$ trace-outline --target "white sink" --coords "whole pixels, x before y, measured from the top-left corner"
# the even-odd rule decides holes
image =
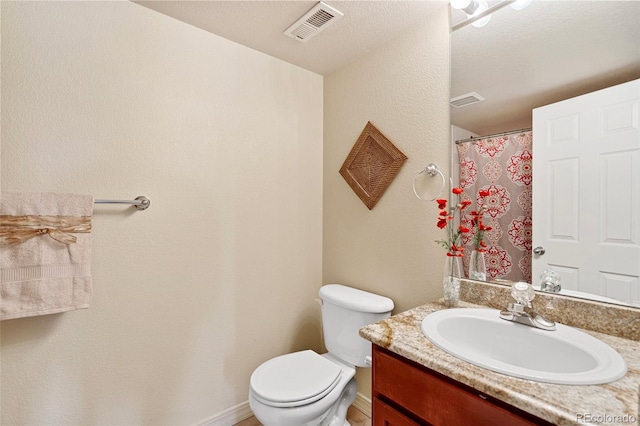
[[[422,331],[429,340],[441,349],[459,358],[478,366],[500,373],[515,377],[546,383],[577,385],[604,384],[621,378],[626,374],[627,368],[624,359],[611,347],[590,335],[571,327],[558,324],[556,331],[547,331],[508,321],[499,318],[499,311],[491,309],[457,308],[438,311],[428,315],[422,322]]]

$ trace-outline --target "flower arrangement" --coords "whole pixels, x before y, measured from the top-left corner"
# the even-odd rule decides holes
[[[456,187],[451,192],[457,197],[458,201],[453,209],[450,213],[447,208],[447,199],[437,199],[438,207],[440,210],[437,223],[437,227],[446,231],[447,238],[442,240],[435,241],[447,250],[447,256],[452,257],[463,257],[464,247],[459,242],[462,235],[470,232],[469,228],[459,225],[456,227],[454,223],[455,216],[457,212],[462,213],[472,202],[468,200],[464,200],[460,201],[460,195],[464,190]]]
[[[475,228],[475,234],[473,238],[473,243],[475,250],[481,252],[485,252],[486,245],[483,240],[485,231],[489,231],[493,228],[490,226],[486,226],[482,221],[484,214],[484,198],[490,195],[490,190],[480,190],[478,194],[480,198],[480,202],[478,202],[479,208],[476,210],[470,212],[472,223]]]

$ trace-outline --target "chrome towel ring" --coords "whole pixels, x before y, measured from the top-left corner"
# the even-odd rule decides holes
[[[445,185],[445,178],[443,174],[439,169],[437,165],[433,163],[430,163],[423,169],[417,172],[414,178],[413,183],[413,189],[415,196],[419,199],[423,201],[433,201],[441,195],[444,189]],[[423,198],[418,194],[416,187],[416,183],[418,178],[423,172],[432,177],[433,177],[439,174],[442,181],[441,187],[437,194],[432,198],[429,199]]]

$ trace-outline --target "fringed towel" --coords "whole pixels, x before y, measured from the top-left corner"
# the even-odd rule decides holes
[[[91,251],[91,217],[93,209],[93,197],[88,195],[3,192],[0,196],[0,320],[56,313],[79,309],[88,308],[91,300],[91,278],[90,273]]]

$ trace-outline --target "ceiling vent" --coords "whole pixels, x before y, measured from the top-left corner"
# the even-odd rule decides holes
[[[456,108],[460,108],[479,102],[486,100],[476,92],[472,92],[467,94],[450,99],[450,105]]]
[[[332,24],[343,16],[341,12],[322,2],[321,1],[282,33],[301,42],[305,42]]]

